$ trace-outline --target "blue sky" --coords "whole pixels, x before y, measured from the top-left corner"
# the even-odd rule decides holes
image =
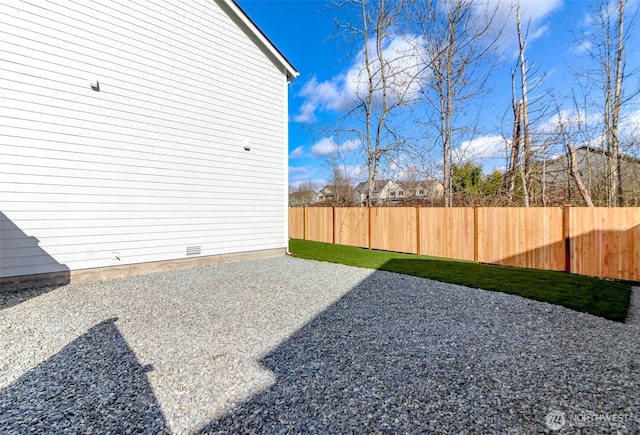
[[[355,183],[365,178],[362,166],[362,158],[348,141],[339,142],[328,134],[318,133],[316,126],[325,124],[340,115],[339,101],[344,101],[349,87],[345,78],[355,66],[357,52],[361,47],[347,46],[337,34],[336,21],[346,19],[338,11],[329,9],[326,1],[306,0],[236,0],[241,7],[301,73],[289,88],[289,183],[294,187],[305,180],[314,182],[317,188],[330,182],[332,176],[331,165],[328,160],[332,151],[338,146],[346,156],[342,164]],[[530,23],[527,50],[528,61],[538,72],[537,77],[544,77],[543,84],[535,91],[552,90],[554,97],[536,109],[548,109],[537,121],[540,125],[553,122],[555,110],[552,106],[557,102],[570,118],[572,109],[566,98],[567,91],[577,82],[570,69],[580,70],[587,60],[584,54],[585,47],[576,41],[575,34],[590,31],[589,19],[593,2],[584,0],[521,0],[522,23]],[[482,109],[477,109],[481,116],[480,131],[458,144],[456,158],[461,162],[470,160],[483,165],[486,172],[494,168],[504,167],[506,158],[503,134],[511,131],[511,70],[515,65],[517,49],[513,16],[507,23],[501,39],[501,60],[506,64],[494,70],[487,81],[494,90],[484,98]],[[640,66],[639,38],[633,38],[628,50],[628,71]],[[383,175],[402,177],[407,164],[400,159]],[[640,123],[640,105],[630,107],[629,121],[636,129]],[[638,89],[636,76],[628,82],[632,89]],[[629,10],[636,10],[640,1],[632,0]],[[487,0],[491,3],[502,1],[506,7],[506,0]],[[581,114],[586,118],[592,115]]]

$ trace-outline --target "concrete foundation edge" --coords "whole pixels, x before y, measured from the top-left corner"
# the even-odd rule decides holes
[[[56,286],[85,281],[99,281],[162,272],[193,268],[222,263],[282,256],[286,254],[285,247],[273,249],[225,254],[170,260],[87,269],[53,272],[40,274],[5,277],[0,278],[0,291],[15,290],[48,286]]]

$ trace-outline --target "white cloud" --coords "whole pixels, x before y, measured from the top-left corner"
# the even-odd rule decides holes
[[[572,53],[576,55],[580,55],[587,54],[591,51],[593,47],[593,43],[590,41],[586,40],[582,40],[572,46]]]
[[[521,10],[522,22],[525,23],[529,20],[534,22],[539,21],[547,17],[551,13],[563,5],[563,0],[519,0]],[[516,2],[512,2],[515,7]]]
[[[326,137],[321,139],[317,142],[311,147],[311,152],[313,156],[318,157],[324,157],[333,154],[337,152],[348,152],[356,150],[360,146],[360,141],[356,139],[354,140],[348,140],[340,144],[336,144],[334,137]]]
[[[344,89],[344,81],[342,76],[338,76],[329,81],[319,82],[314,75],[302,88],[298,95],[306,98],[305,101],[301,107],[299,113],[294,117],[294,121],[303,123],[315,121],[315,111],[319,108],[334,110],[339,109],[345,100]]]
[[[296,122],[307,123],[315,121],[318,111],[336,111],[343,110],[359,98],[363,98],[366,94],[368,85],[367,76],[364,66],[364,50],[361,50],[350,67],[342,74],[337,75],[328,80],[320,81],[314,76],[306,82],[298,95],[305,99],[298,112],[293,118]],[[401,98],[410,99],[416,95],[427,76],[422,71],[426,57],[424,38],[415,35],[406,34],[395,36],[384,41],[383,56],[388,63],[387,76],[391,78],[391,98],[397,100]],[[515,10],[516,0],[487,0],[477,3],[475,10],[476,22],[482,22],[482,18],[495,13],[494,20],[491,25],[496,32],[502,32],[499,41],[503,51],[511,56],[516,56],[517,40],[515,18]],[[529,43],[547,34],[550,28],[544,21],[563,4],[563,0],[519,0],[523,30],[528,31],[527,39]],[[370,40],[367,44],[373,57],[376,53],[374,40]],[[371,63],[372,70],[379,70],[380,62],[374,59]],[[374,75],[374,83],[379,87],[379,75]]]
[[[300,167],[289,166],[289,175],[294,177],[298,176],[302,174],[305,175],[311,172],[312,168],[308,166]]]
[[[460,147],[454,150],[454,162],[464,163],[471,161],[477,162],[490,159],[494,159],[502,157],[505,155],[505,142],[503,136],[493,135],[487,135],[463,142]]]
[[[394,101],[398,101],[410,99],[418,93],[423,80],[426,76],[420,74],[423,67],[426,54],[424,38],[412,35],[399,35],[384,42],[382,60],[386,63],[385,68],[386,78],[389,84],[390,98]],[[358,57],[358,61],[349,71],[347,75],[347,85],[351,97],[363,99],[368,95],[368,79],[364,62],[364,55],[362,51]],[[381,98],[382,85],[381,64],[380,59],[373,58],[370,67],[373,72],[373,80],[376,91],[377,97]],[[368,47],[372,57],[376,53],[375,40],[368,40]]]
[[[314,168],[308,166],[300,167],[289,166],[289,185],[296,187],[300,184],[304,182],[310,181],[314,181],[315,172]]]
[[[546,121],[536,128],[534,134],[539,133],[549,136],[564,131],[568,133],[577,142],[572,144],[577,146],[586,145],[597,147],[603,146],[604,142],[604,136],[602,123],[603,117],[602,113],[595,110],[591,112],[579,111],[569,109],[565,109],[549,117]],[[640,108],[633,111],[628,111],[621,113],[619,128],[619,135],[622,145],[635,143],[636,138],[640,132]],[[559,138],[558,145],[565,146]]]
[[[295,159],[303,157],[304,153],[303,148],[303,146],[298,146],[289,154],[289,158],[291,159]]]
[[[515,5],[519,2],[521,11],[521,21],[529,43],[547,34],[550,27],[543,21],[564,4],[561,0],[486,0],[476,4],[475,9],[476,22],[481,23],[484,16],[493,16],[492,26],[496,32],[501,32],[499,42],[504,52],[512,56],[516,56],[517,40],[515,18]],[[344,109],[358,98],[362,98],[366,95],[368,83],[364,62],[364,50],[361,50],[352,64],[344,73],[335,76],[328,80],[320,81],[314,76],[306,82],[298,95],[306,99],[293,119],[297,122],[306,123],[315,121],[317,111],[336,111]],[[391,79],[391,98],[396,99],[405,98],[411,99],[419,90],[423,81],[426,77],[425,73],[421,73],[426,56],[424,38],[415,35],[406,34],[395,36],[384,41],[383,56],[388,63],[386,73]],[[371,55],[375,57],[375,42],[372,38],[367,44]],[[373,71],[379,70],[380,61],[375,59],[370,63]],[[374,83],[379,87],[379,75],[374,74]]]
[[[365,171],[361,166],[351,165],[347,165],[344,169],[344,171],[347,176],[351,180],[356,180],[360,179],[364,175]]]
[[[529,36],[528,34],[528,38],[530,42],[540,38],[548,33],[549,27],[548,25],[543,25],[533,31]]]
[[[293,117],[294,121],[302,123],[307,123],[311,122],[315,120],[315,111],[318,105],[310,102],[305,102],[301,107],[299,113]]]
[[[345,108],[358,99],[366,96],[368,89],[368,79],[364,59],[364,50],[361,50],[350,68],[343,74],[337,75],[328,80],[320,82],[313,76],[303,87],[298,95],[304,97],[305,101],[300,108],[298,114],[293,117],[296,122],[313,122],[316,118],[316,111],[321,110],[337,111]],[[395,101],[410,98],[417,93],[421,85],[420,71],[422,67],[424,57],[424,43],[422,38],[410,35],[400,35],[384,41],[383,57],[387,64],[385,72],[390,83],[391,95],[388,96]],[[374,59],[370,61],[371,70],[379,72],[374,74],[374,87],[380,88],[380,60],[375,58],[375,41],[369,40],[368,45],[369,51]]]
[[[637,144],[640,139],[640,109],[636,110],[628,113],[627,116],[623,116],[620,127],[621,132],[620,133],[621,139],[628,144],[634,144],[633,146],[635,155],[637,155],[639,150]]]
[[[549,33],[549,26],[545,23],[546,19],[563,5],[563,0],[487,0],[476,7],[475,14],[479,17],[494,17],[491,26],[495,32],[500,32],[498,42],[506,56],[511,57],[517,56],[516,5],[520,5],[521,25],[526,41],[530,43]]]
[[[362,166],[349,164],[343,164],[345,165],[340,165],[334,168],[338,170],[340,175],[346,177],[353,184],[357,184],[361,180],[365,178],[365,170]]]
[[[321,157],[329,155],[333,153],[337,150],[337,145],[333,138],[322,138],[312,146],[311,151],[312,155],[317,157]]]
[[[628,118],[629,119],[629,123],[632,129],[639,129],[640,127],[640,109],[638,109],[630,114]]]
[[[600,121],[600,115],[593,113],[578,112],[574,110],[565,109],[549,117],[549,119],[536,128],[537,133],[550,134],[556,133],[562,130],[569,132],[573,131],[577,128],[588,126],[592,126]]]
[[[351,139],[353,140],[348,140],[344,142],[341,146],[341,150],[350,152],[355,150],[359,148],[362,142],[358,139]]]
[[[542,124],[536,129],[538,132],[550,134],[558,131],[562,126],[569,131],[576,128],[581,127],[593,128],[602,122],[602,113],[595,110],[592,112],[577,111],[572,109],[565,109],[552,115]],[[640,128],[640,109],[630,111],[626,111],[621,113],[619,126],[622,134],[627,134]]]
[[[382,173],[380,178],[403,179],[405,174],[405,170],[407,166],[407,156],[403,154],[398,156],[397,156],[386,164],[381,171]]]

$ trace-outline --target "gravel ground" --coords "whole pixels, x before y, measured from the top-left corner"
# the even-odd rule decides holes
[[[626,321],[627,324],[636,325],[640,326],[640,287],[632,287],[632,292],[629,309]]]
[[[383,272],[282,257],[99,282],[75,284],[6,296],[0,315],[0,433],[212,433],[216,432],[275,433],[342,433],[365,432],[412,433],[545,433],[558,428],[560,433],[640,433],[640,325],[622,324],[523,298]]]

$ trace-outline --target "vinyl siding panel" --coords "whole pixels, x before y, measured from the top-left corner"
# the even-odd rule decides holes
[[[217,2],[203,0],[186,2],[130,2],[96,1],[77,3],[65,1],[36,4],[2,1],[0,22],[0,277],[184,258],[187,246],[200,246],[202,256],[286,247],[286,77],[283,70]],[[92,91],[90,84],[98,80],[101,91]]]

